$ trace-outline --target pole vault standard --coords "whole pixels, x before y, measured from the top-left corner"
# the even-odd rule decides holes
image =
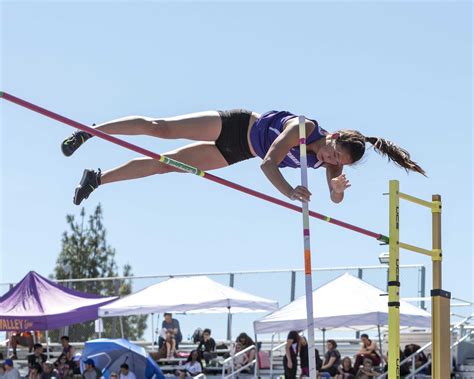
[[[210,174],[197,168],[191,166],[169,158],[132,144],[108,134],[87,126],[65,117],[28,102],[5,92],[0,92],[0,97],[21,106],[65,124],[76,128],[113,143],[138,153],[158,160],[163,163],[189,173],[191,173],[220,184],[261,199],[301,213],[303,208],[240,185]],[[309,216],[356,232],[376,239],[384,243],[389,243],[389,237],[382,234],[373,232],[363,228],[332,218],[313,211],[309,211]]]
[[[314,333],[313,299],[312,276],[311,252],[310,237],[309,212],[308,202],[303,200],[302,201],[303,230],[304,246],[304,258],[305,280],[306,309],[307,317],[308,350],[309,368],[309,379],[316,379],[316,368],[314,342],[315,342]],[[299,134],[301,182],[303,187],[308,188],[307,163],[306,134],[305,116],[299,116]]]

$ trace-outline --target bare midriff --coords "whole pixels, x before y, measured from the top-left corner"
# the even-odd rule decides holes
[[[254,112],[252,112],[249,123],[248,131],[247,136],[248,143],[249,149],[251,153],[253,156],[257,156],[257,155],[254,150],[252,145],[250,135],[251,129],[253,126],[256,120],[262,116],[258,113]]]

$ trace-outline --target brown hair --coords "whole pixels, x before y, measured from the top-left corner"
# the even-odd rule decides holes
[[[361,159],[365,152],[365,144],[369,143],[373,145],[375,151],[381,155],[386,157],[400,167],[404,168],[407,171],[414,171],[426,176],[425,171],[415,162],[410,159],[410,153],[392,142],[382,138],[376,137],[367,137],[363,135],[358,131],[354,130],[341,130],[336,132],[340,137],[336,139],[336,143],[347,151],[350,155],[353,162],[354,163]]]
[[[331,339],[329,339],[328,338],[327,343],[330,343],[332,345],[333,349],[336,349],[337,348],[337,344],[335,340]]]

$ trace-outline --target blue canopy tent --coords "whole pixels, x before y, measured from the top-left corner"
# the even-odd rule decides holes
[[[111,372],[119,372],[121,364],[127,363],[131,371],[135,373],[137,378],[142,378],[149,379],[153,378],[158,379],[163,379],[165,378],[158,365],[149,355],[143,347],[135,345],[124,339],[104,339],[91,340],[86,342],[82,356],[82,360],[90,358],[94,360],[96,367],[102,370],[104,378],[108,379]]]

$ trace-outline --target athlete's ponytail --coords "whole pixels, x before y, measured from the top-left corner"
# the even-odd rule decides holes
[[[341,130],[335,133],[340,136],[336,139],[336,143],[349,152],[354,163],[361,159],[365,152],[365,144],[369,143],[373,145],[375,151],[381,155],[386,157],[400,167],[404,168],[406,170],[414,171],[426,176],[425,171],[415,162],[410,159],[410,154],[405,150],[392,142],[382,138],[376,137],[366,137],[359,132],[354,130]]]

